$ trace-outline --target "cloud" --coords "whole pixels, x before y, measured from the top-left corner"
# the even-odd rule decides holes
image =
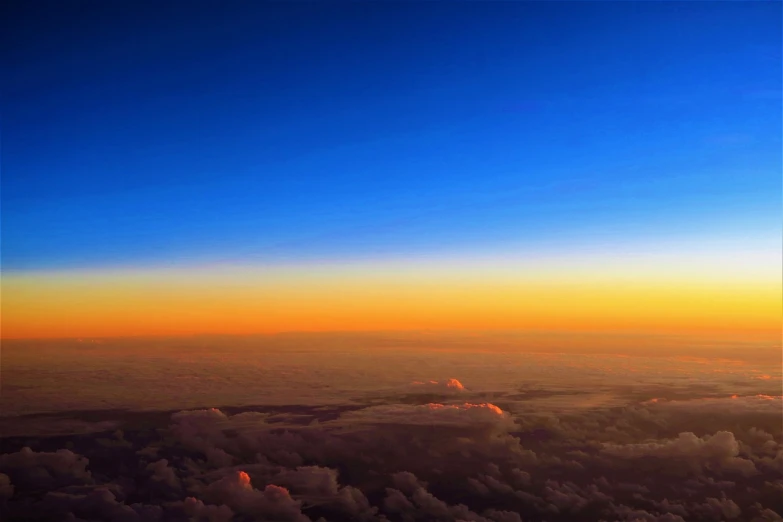
[[[758,473],[752,461],[739,456],[739,445],[733,433],[725,431],[721,431],[711,436],[699,437],[690,432],[683,432],[675,439],[645,443],[621,445],[611,444],[604,444],[603,454],[608,456],[626,459],[641,459],[649,457],[676,461],[678,465],[685,465],[700,471],[707,467],[737,472],[745,476],[750,476]]]
[[[87,468],[89,463],[88,459],[67,449],[60,449],[55,452],[36,452],[28,447],[24,447],[18,452],[0,455],[0,471],[10,477],[11,481],[19,487],[50,488],[77,483],[91,482],[92,478],[91,473]]]
[[[234,516],[234,512],[226,505],[207,505],[202,501],[193,497],[187,497],[182,503],[183,512],[193,519],[201,521],[212,522],[228,522],[232,520]]]
[[[461,503],[451,504],[437,497],[427,490],[427,484],[421,481],[414,475],[408,472],[401,472],[392,475],[392,481],[399,489],[387,488],[383,505],[385,510],[392,514],[401,515],[403,519],[422,518],[429,520],[443,520],[485,522],[521,522],[519,515],[513,512],[494,509],[488,509],[482,514],[473,511],[467,506]]]
[[[347,413],[341,417],[341,422],[357,424],[382,424],[459,427],[497,427],[505,429],[513,428],[514,423],[510,415],[493,404],[487,403],[474,404],[470,403],[456,404],[448,404],[430,403],[423,405],[409,405],[401,404],[369,407]]]
[[[285,470],[275,476],[275,481],[280,484],[302,495],[316,499],[324,497],[332,497],[338,494],[339,489],[338,476],[338,472],[333,469],[317,466],[301,466],[294,469]]]
[[[694,414],[692,413],[727,415],[751,415],[756,414],[777,415],[783,407],[783,396],[776,396],[759,394],[740,396],[736,394],[732,396],[689,399],[691,400],[659,400],[650,406],[651,410],[671,413]]]
[[[48,492],[43,500],[44,512],[51,516],[62,517],[61,520],[66,519],[68,515],[89,519],[97,519],[121,522],[153,522],[161,520],[163,516],[163,508],[155,505],[146,505],[138,503],[128,505],[117,500],[114,492],[105,487],[98,487],[85,494],[72,494],[60,492]]]
[[[162,459],[146,466],[147,471],[151,472],[151,478],[153,482],[158,483],[174,490],[180,490],[182,486],[181,482],[174,469],[169,466],[167,459]]]
[[[461,382],[454,378],[452,378],[445,381],[437,381],[433,380],[427,381],[415,381],[411,383],[413,390],[424,393],[455,394],[459,394],[467,391]]]
[[[261,490],[254,488],[248,474],[242,471],[237,471],[228,475],[206,487],[202,492],[203,498],[213,504],[226,505],[235,512],[258,517],[266,517],[289,521],[305,521],[310,520],[301,513],[301,503],[291,498],[289,492],[286,488],[272,484],[268,484]]]
[[[612,367],[607,357],[547,355],[504,358],[473,371],[476,360],[433,357],[427,364],[444,364],[443,375],[466,375],[469,390],[455,379],[392,387],[422,373],[418,365],[407,372],[393,370],[382,386],[351,372],[351,390],[340,403],[330,391],[320,403],[273,404],[239,405],[170,412],[82,412],[83,421],[98,425],[114,417],[101,433],[68,436],[44,430],[40,436],[5,437],[0,458],[0,519],[158,521],[323,520],[413,522],[425,520],[490,522],[621,521],[778,521],[783,508],[783,429],[780,424],[781,398],[774,393],[778,374],[768,369],[755,373],[743,365],[687,359],[620,358]],[[288,376],[304,378],[319,401],[320,377],[290,367]],[[629,376],[625,385],[603,379],[612,371]],[[49,417],[43,416],[30,425],[44,425]]]
[[[14,487],[8,475],[0,473],[0,499],[8,499],[12,497],[14,491]]]

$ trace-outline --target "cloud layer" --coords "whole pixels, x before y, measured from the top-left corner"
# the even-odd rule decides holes
[[[4,520],[105,520],[109,521],[176,520],[300,520],[422,520],[515,522],[523,520],[668,521],[779,520],[783,509],[783,449],[780,421],[781,398],[743,400],[746,409],[726,409],[718,419],[704,398],[678,403],[650,402],[619,408],[584,410],[580,414],[515,416],[490,403],[398,404],[367,406],[337,414],[329,409],[312,410],[308,424],[276,422],[276,415],[250,411],[230,414],[215,408],[177,412],[160,429],[133,429],[97,435],[37,439],[38,450],[25,446],[0,456],[0,496]],[[757,426],[736,427],[748,412],[756,414]],[[4,447],[22,444],[22,439],[5,439]],[[700,432],[682,431],[693,424],[702,424]],[[48,452],[44,447],[59,444],[70,447]],[[721,424],[734,430],[714,428]]]
[[[541,354],[532,360],[542,378],[513,381],[506,369],[516,360],[508,354],[482,359],[474,352],[444,360],[443,366],[459,369],[462,360],[467,377],[433,376],[421,370],[430,355],[390,371],[397,378],[374,388],[356,384],[348,376],[362,373],[361,359],[343,370],[341,391],[322,391],[329,401],[191,408],[174,411],[115,410],[44,414],[4,419],[0,471],[0,519],[5,520],[48,521],[401,521],[562,522],[574,520],[602,522],[627,521],[774,521],[783,513],[783,397],[772,388],[781,385],[773,369],[757,370],[742,362],[699,359],[674,360]],[[294,357],[277,368],[293,379],[309,380],[311,387],[331,381]],[[609,387],[606,375],[632,373],[632,378],[617,377]]]

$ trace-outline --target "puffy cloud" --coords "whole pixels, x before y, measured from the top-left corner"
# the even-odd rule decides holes
[[[560,483],[549,479],[545,484],[543,495],[546,500],[552,505],[556,507],[559,512],[570,512],[575,513],[584,510],[588,505],[595,504],[604,504],[609,505],[613,499],[609,496],[601,492],[595,484],[591,484],[583,488],[571,482]]]
[[[370,505],[365,495],[358,489],[349,486],[341,487],[338,481],[338,470],[317,466],[301,466],[294,469],[285,470],[273,476],[274,482],[289,489],[296,498],[302,501],[307,506],[331,507],[354,516],[365,517],[372,517],[377,510]]]
[[[693,512],[698,513],[707,518],[720,521],[739,518],[741,514],[741,510],[735,502],[729,499],[724,498],[720,499],[714,498],[707,498],[706,502],[696,507]]]
[[[54,452],[36,452],[28,447],[24,447],[18,452],[0,455],[0,472],[8,475],[13,483],[20,487],[49,488],[76,483],[90,482],[92,479],[91,472],[87,470],[88,459],[67,449],[61,449]]]
[[[12,496],[14,491],[14,487],[11,481],[9,476],[2,473],[0,473],[0,499],[7,499]]]
[[[756,516],[751,519],[751,522],[778,522],[783,521],[783,517],[780,516],[777,512],[769,508],[765,508],[757,503],[754,507],[756,512]]]
[[[427,490],[427,484],[409,472],[399,472],[392,475],[392,482],[395,488],[386,488],[386,495],[382,506],[386,512],[400,516],[404,520],[410,520],[416,518],[423,518],[429,520],[458,520],[481,522],[521,522],[519,515],[513,512],[494,509],[488,509],[481,515],[474,511],[464,504],[451,504],[440,499]]]
[[[333,469],[317,466],[302,466],[295,469],[285,470],[275,476],[275,482],[299,494],[316,499],[324,497],[331,497],[337,495],[339,490],[338,477],[338,472]]]
[[[117,500],[115,493],[106,487],[98,487],[86,494],[73,494],[57,492],[50,492],[46,494],[43,503],[45,507],[44,511],[50,517],[64,519],[69,515],[89,519],[95,519],[108,520],[114,522],[154,522],[162,519],[163,510],[160,506],[139,504],[128,505]]]
[[[603,453],[608,456],[626,459],[641,459],[647,457],[673,460],[699,470],[705,467],[716,467],[740,473],[747,476],[757,473],[752,461],[739,457],[739,445],[732,432],[720,431],[712,436],[708,435],[701,438],[690,432],[681,433],[677,438],[668,440],[644,443],[622,445],[610,444],[604,444]]]
[[[419,487],[414,491],[410,497],[411,501],[416,507],[418,512],[422,513],[427,519],[452,520],[468,520],[478,522],[485,522],[487,519],[470,510],[466,505],[462,504],[451,505],[444,501],[438,498],[423,487]]]
[[[173,414],[169,431],[175,440],[185,448],[202,454],[213,468],[222,468],[234,465],[236,461],[235,456],[258,448],[258,438],[276,426],[265,422],[269,415],[252,412],[229,415],[216,408],[199,410],[184,411]],[[242,436],[228,436],[232,433]]]
[[[686,522],[686,519],[678,515],[670,513],[652,513],[642,509],[633,508],[625,505],[614,506],[614,515],[618,521],[637,522]]]
[[[203,410],[183,411],[172,415],[170,430],[175,439],[186,448],[201,452],[217,466],[225,466],[228,459],[224,457],[224,452],[220,453],[217,446],[229,445],[229,441],[222,430],[229,428],[229,417],[217,408]]]
[[[531,476],[528,472],[515,468],[511,473],[515,484],[520,487],[527,486],[531,483]]]
[[[151,477],[153,481],[166,486],[169,488],[177,490],[181,489],[181,482],[174,469],[170,467],[166,459],[159,460],[146,466],[147,471],[151,472]]]
[[[510,511],[506,511],[491,509],[487,509],[483,514],[488,518],[493,521],[498,522],[523,522],[521,517],[518,513]]]
[[[781,448],[776,450],[773,456],[763,456],[758,458],[755,461],[760,468],[766,469],[777,473],[783,476],[783,448]]]
[[[232,520],[234,516],[233,510],[225,505],[207,505],[202,501],[193,497],[188,497],[182,502],[183,511],[191,518],[199,521],[212,522],[228,522]]]
[[[310,521],[301,511],[301,502],[294,500],[286,488],[272,484],[266,485],[263,490],[254,489],[250,477],[246,472],[238,471],[228,475],[206,487],[203,492],[203,498],[215,504],[224,504],[236,512],[252,516],[267,517],[290,521]]]
[[[363,520],[367,520],[374,519],[379,509],[372,506],[367,498],[360,489],[350,486],[345,486],[340,489],[337,497],[333,503],[335,505],[344,512],[352,516],[357,517]]]
[[[386,496],[383,502],[383,506],[386,511],[393,514],[413,514],[416,510],[416,508],[403,492],[393,488],[386,488]]]
[[[411,494],[418,489],[426,487],[426,483],[422,482],[412,473],[405,471],[394,473],[391,477],[393,485],[399,490],[407,494]]]

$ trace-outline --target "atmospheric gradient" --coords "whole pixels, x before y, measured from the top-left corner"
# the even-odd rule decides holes
[[[295,521],[478,522],[759,522],[783,520],[783,227],[783,3],[772,1],[323,1],[281,2],[13,0],[0,7],[3,75],[0,82],[1,186],[0,519],[12,521],[203,522]]]

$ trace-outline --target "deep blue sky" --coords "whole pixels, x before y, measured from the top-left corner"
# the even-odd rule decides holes
[[[477,250],[562,241],[717,233],[730,222],[751,228],[764,222],[779,226],[781,202],[781,2],[420,2],[286,3],[195,1],[62,1],[14,2],[2,11],[2,269],[34,269],[175,263],[185,260],[262,260],[397,255],[446,249]]]

